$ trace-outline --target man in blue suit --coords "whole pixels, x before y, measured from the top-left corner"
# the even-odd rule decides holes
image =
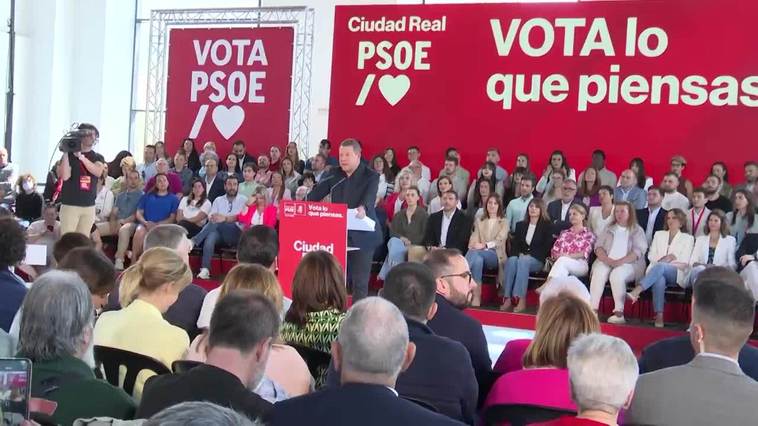
[[[415,345],[409,341],[408,329],[399,308],[382,298],[372,297],[364,299],[353,305],[342,322],[337,340],[332,345],[332,355],[334,364],[340,371],[341,386],[328,388],[315,393],[279,402],[264,416],[264,423],[271,426],[284,425],[362,425],[366,426],[403,425],[456,425],[460,423],[400,397],[395,389],[397,376],[414,361]]]
[[[361,162],[361,145],[356,139],[346,139],[340,144],[339,155],[339,168],[332,168],[326,177],[323,177],[307,196],[308,201],[320,201],[330,194],[332,203],[345,203],[349,209],[356,209],[358,218],[368,217],[377,222],[375,204],[379,181],[379,175]],[[368,296],[368,284],[374,250],[383,241],[381,226],[375,225],[374,231],[348,231],[348,246],[360,249],[352,250],[347,253],[348,274],[352,283],[352,293],[354,302]]]

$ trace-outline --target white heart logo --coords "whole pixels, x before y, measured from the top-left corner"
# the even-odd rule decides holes
[[[383,75],[380,79],[378,85],[381,93],[390,105],[395,106],[406,95],[410,88],[410,79],[405,75],[399,75],[395,77],[388,75]]]
[[[225,139],[230,139],[240,127],[244,121],[245,113],[243,109],[239,105],[235,105],[230,108],[222,105],[217,105],[212,112],[212,118],[215,125],[218,130]]]

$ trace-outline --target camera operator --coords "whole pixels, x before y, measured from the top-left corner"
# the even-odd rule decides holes
[[[99,137],[99,132],[93,124],[81,123],[77,130],[82,131],[80,149],[73,152],[64,152],[58,167],[58,175],[63,182],[59,200],[61,204],[59,215],[62,235],[69,232],[78,232],[88,237],[95,219],[95,201],[97,193],[97,182],[104,170],[104,160],[102,156],[91,149]]]

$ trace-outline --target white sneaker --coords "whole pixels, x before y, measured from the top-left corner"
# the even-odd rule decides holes
[[[608,323],[615,324],[625,324],[625,320],[624,316],[618,316],[614,314],[610,316],[607,320]]]
[[[206,280],[210,279],[210,274],[208,269],[206,268],[201,268],[200,272],[198,273],[197,278]]]
[[[122,259],[115,259],[114,265],[116,270],[120,270],[119,271],[126,269],[124,267],[124,260]]]

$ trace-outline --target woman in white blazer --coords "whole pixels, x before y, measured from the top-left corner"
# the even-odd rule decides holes
[[[684,288],[686,276],[689,269],[694,242],[694,237],[686,232],[686,215],[683,210],[675,208],[667,212],[665,230],[656,232],[650,247],[648,258],[650,262],[646,274],[632,292],[628,293],[629,298],[635,303],[642,292],[653,286],[653,302],[656,315],[655,322],[655,327],[663,327],[663,317],[666,287],[677,285]]]
[[[708,216],[706,227],[707,233],[696,238],[694,247],[690,261],[691,268],[686,283],[687,286],[692,286],[701,272],[711,266],[721,266],[736,270],[737,267],[735,255],[736,249],[736,239],[731,235],[725,214],[720,210],[714,210]]]

